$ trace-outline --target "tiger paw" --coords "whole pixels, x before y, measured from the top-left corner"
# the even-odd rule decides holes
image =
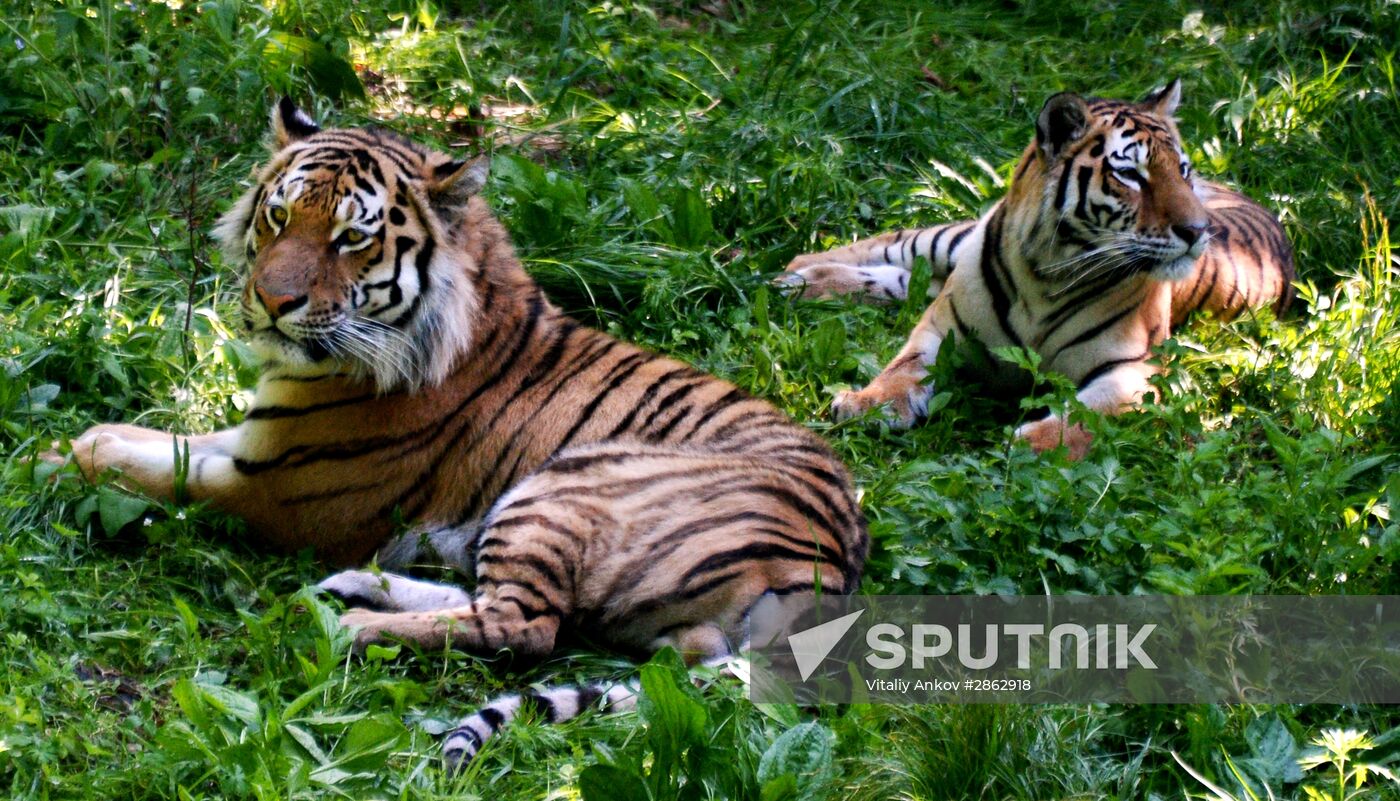
[[[141,466],[148,461],[171,458],[171,434],[129,425],[104,424],[89,428],[72,443],[71,452],[84,477],[92,481],[109,469],[127,470]],[[40,456],[50,462],[50,454],[62,460],[55,450]]]
[[[785,269],[788,274],[798,273],[804,269],[817,265],[832,265],[840,263],[832,258],[830,251],[816,251],[797,255],[789,262]]]
[[[915,382],[909,388],[889,390],[874,384],[861,390],[849,390],[838,393],[832,403],[833,416],[839,421],[854,418],[876,409],[880,409],[883,422],[894,428],[909,428],[926,413],[930,389]]]
[[[1067,448],[1069,461],[1081,461],[1087,454],[1093,439],[1092,434],[1079,424],[1067,425],[1059,418],[1052,416],[1044,419],[1022,425],[1014,432],[1017,438],[1027,442],[1036,453],[1043,453],[1063,445]]]
[[[394,632],[394,615],[366,609],[352,609],[342,614],[339,620],[341,626],[354,631],[354,652],[362,654],[369,645],[387,640]]]
[[[355,611],[381,611],[391,609],[393,605],[387,578],[383,575],[377,575],[369,571],[347,570],[330,576],[317,584],[317,588],[326,592],[348,606],[358,607]]]
[[[33,458],[35,461],[60,467],[68,463],[68,456],[60,451],[61,442],[55,441],[48,450],[42,451]]]
[[[902,274],[907,281],[907,272],[891,265],[876,265],[861,267],[829,261],[818,261],[799,267],[790,266],[788,271],[773,280],[774,285],[805,298],[826,298],[842,296],[862,296],[875,301],[886,301],[903,296],[906,287],[899,279]],[[824,254],[809,254],[817,257]]]
[[[421,648],[441,648],[454,645],[455,635],[462,627],[462,621],[449,610],[436,610],[432,612],[380,612],[364,609],[351,609],[340,617],[341,625],[355,631],[353,648],[356,653],[363,653],[369,645],[393,640],[402,641]]]
[[[799,264],[800,260],[807,257],[802,256],[792,262],[784,272],[772,280],[773,286],[802,298],[822,298],[848,291],[843,277],[850,268],[836,263],[822,262]],[[805,254],[809,256],[819,256],[822,254]]]

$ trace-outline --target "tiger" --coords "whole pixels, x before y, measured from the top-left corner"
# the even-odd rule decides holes
[[[348,604],[340,622],[353,631],[356,650],[384,640],[538,660],[576,637],[638,655],[673,646],[691,663],[726,658],[742,641],[747,612],[761,597],[811,591],[850,593],[858,586],[870,541],[848,471],[820,437],[728,382],[585,326],[556,308],[526,272],[506,231],[482,198],[490,157],[462,161],[376,127],[324,129],[287,98],[273,108],[270,160],[215,228],[228,263],[248,272],[240,298],[243,332],[262,363],[253,399],[239,426],[211,434],[185,435],[127,425],[98,425],[71,442],[71,455],[88,480],[115,470],[128,485],[163,500],[201,501],[246,520],[251,533],[283,551],[313,548],[320,559],[345,568],[375,557],[377,568],[336,572],[318,586]],[[625,685],[561,687],[498,698],[460,723],[443,742],[446,764],[459,767],[522,708],[533,706],[550,722],[571,718],[600,696],[621,709],[636,695]],[[427,582],[393,571],[430,557],[459,568],[475,585]],[[412,524],[397,538],[395,518]]]
[[[927,378],[944,339],[1034,350],[1042,366],[1075,382],[1078,400],[1094,411],[1114,415],[1139,405],[1159,368],[1150,362],[1155,347],[1199,310],[1229,321],[1248,309],[1270,305],[1280,315],[1294,298],[1292,249],[1277,218],[1243,193],[1196,177],[1173,118],[1182,98],[1179,78],[1135,103],[1061,92],[1049,98],[1039,112],[1033,138],[1016,164],[1007,193],[978,219],[888,233],[825,252],[800,254],[776,280],[780,286],[808,297],[853,294],[877,301],[905,299],[916,258],[931,263],[930,303],[898,355],[864,388],[838,392],[831,405],[835,418],[847,419],[878,409],[891,427],[908,427],[925,415],[934,389]],[[1085,457],[1092,436],[1055,413],[1017,427],[1015,434],[1039,453],[1065,444],[1071,459]],[[988,377],[993,385],[1009,383],[1014,371],[999,363]]]

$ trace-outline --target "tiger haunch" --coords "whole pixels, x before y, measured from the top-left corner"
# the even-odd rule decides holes
[[[476,194],[485,181],[485,162],[460,162],[376,129],[322,130],[286,101],[273,114],[275,152],[255,183],[217,229],[231,260],[250,269],[243,301],[248,336],[266,363],[252,407],[236,429],[187,437],[130,426],[96,426],[73,443],[74,457],[88,477],[112,468],[157,498],[174,498],[177,471],[171,437],[190,454],[183,482],[187,495],[246,518],[254,534],[284,550],[313,546],[324,559],[343,565],[361,562],[382,547],[381,565],[411,559],[426,546],[476,578],[473,591],[353,570],[326,580],[327,589],[368,607],[344,615],[361,645],[384,638],[491,654],[505,647],[530,658],[549,654],[562,632],[643,654],[673,644],[694,661],[721,657],[740,639],[747,609],[766,593],[855,590],[868,548],[865,525],[845,469],[820,438],[725,381],[584,327],[556,309],[525,273],[502,227]],[[398,517],[414,524],[410,535],[386,546]]]
[[[1227,320],[1250,308],[1269,305],[1282,312],[1293,298],[1291,249],[1277,220],[1252,200],[1228,188],[1195,178],[1172,117],[1181,97],[1176,81],[1138,104],[1061,93],[1049,99],[1038,117],[1035,137],[1018,162],[1008,194],[980,219],[886,234],[823,253],[804,254],[794,259],[778,282],[809,295],[860,294],[873,299],[903,299],[915,258],[926,257],[933,267],[932,303],[898,355],[865,389],[840,393],[832,405],[837,417],[849,417],[883,406],[894,424],[909,426],[923,414],[934,389],[924,379],[945,337],[976,338],[991,347],[1026,347],[1040,354],[1043,366],[1078,383],[1080,400],[1095,410],[1113,414],[1135,406],[1149,389],[1151,350],[1195,311],[1207,311]],[[1054,416],[1021,427],[1017,433],[1039,451],[1065,443],[1076,458],[1086,451],[1088,434]]]

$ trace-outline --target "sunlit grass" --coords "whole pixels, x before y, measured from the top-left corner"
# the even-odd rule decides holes
[[[562,728],[526,723],[497,739],[461,778],[437,770],[434,735],[492,693],[537,682],[630,675],[628,660],[590,651],[562,655],[532,669],[448,653],[350,660],[323,607],[296,593],[322,575],[313,558],[260,555],[237,523],[206,509],[153,508],[114,489],[36,482],[18,459],[99,421],[127,421],[201,432],[237,421],[257,369],[237,340],[231,301],[240,281],[215,256],[207,231],[258,160],[269,101],[289,91],[334,123],[379,122],[440,146],[495,152],[490,195],[531,269],[557,300],[589,322],[734,380],[830,438],[857,475],[874,542],[866,591],[949,593],[1311,592],[1396,593],[1400,534],[1393,512],[1400,504],[1400,292],[1387,225],[1400,205],[1400,115],[1392,40],[1400,15],[1394,2],[1197,7],[1175,2],[956,2],[575,4],[531,1],[446,12],[429,3],[403,3],[392,18],[352,3],[110,5],[1,10],[0,153],[0,440],[9,459],[0,504],[0,785],[14,798],[579,798],[579,775],[599,762],[657,767],[636,716],[587,716]],[[996,199],[1045,97],[1058,90],[1136,97],[1174,74],[1187,80],[1181,127],[1199,169],[1237,184],[1278,211],[1296,248],[1302,292],[1292,315],[1197,325],[1163,347],[1163,399],[1140,414],[1096,422],[1097,448],[1078,465],[1010,444],[1022,406],[954,386],[937,417],[907,433],[827,420],[829,390],[868,380],[899,347],[917,309],[787,300],[765,284],[793,255],[885,229],[973,216]],[[720,797],[756,787],[758,759],[801,718],[836,734],[836,798],[1174,797],[1197,786],[1170,754],[1223,785],[1263,741],[1301,744],[1328,727],[1375,732],[1374,763],[1394,760],[1397,718],[1388,708],[1255,707],[756,709],[723,680],[703,692],[712,740],[730,756],[673,776]],[[369,93],[360,101],[341,68],[354,64]],[[1298,794],[1297,783],[1267,776],[1280,798]]]

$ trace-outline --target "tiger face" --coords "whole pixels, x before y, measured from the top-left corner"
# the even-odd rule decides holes
[[[1173,281],[1186,277],[1208,244],[1207,212],[1197,192],[1191,167],[1172,116],[1180,101],[1180,83],[1176,81],[1139,103],[1084,98],[1069,92],[1050,97],[1038,118],[1035,144],[1045,175],[1040,200],[1059,221],[1054,232],[1061,246],[1072,255],[1051,266],[1050,273],[1111,270],[1125,276],[1144,272],[1160,280]]]
[[[249,268],[240,303],[248,341],[271,371],[307,376],[344,372],[374,379],[381,391],[439,381],[466,335],[461,307],[466,301],[460,259],[440,259],[440,251],[450,244],[456,213],[485,183],[486,163],[457,161],[380,131],[357,129],[322,131],[285,98],[273,113],[274,154],[256,184],[222,220],[217,231],[231,260]]]

